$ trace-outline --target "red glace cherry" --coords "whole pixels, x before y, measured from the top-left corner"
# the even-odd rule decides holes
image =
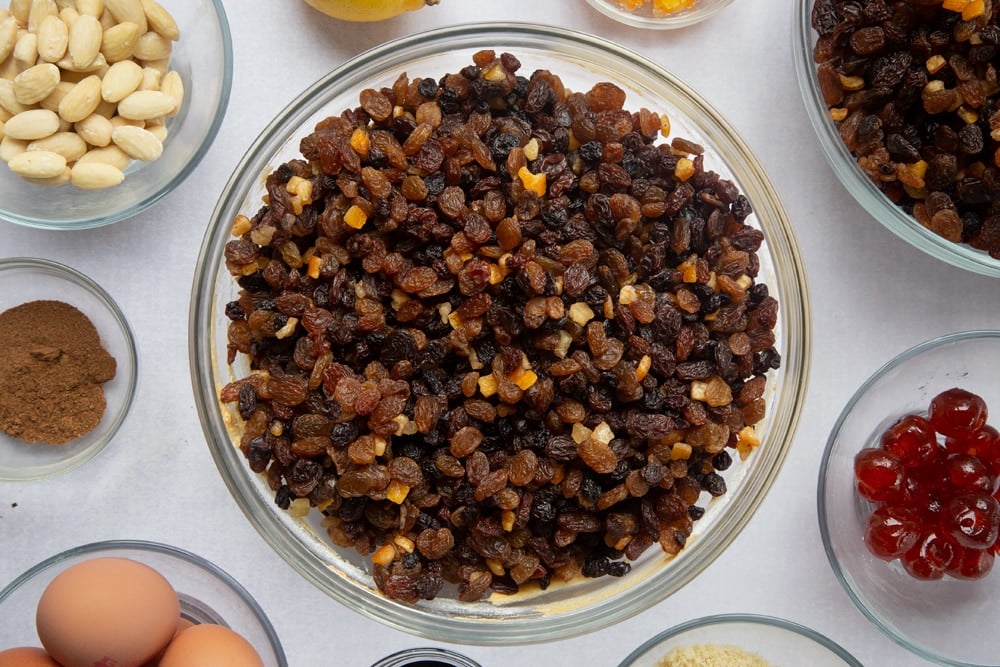
[[[896,505],[884,505],[875,509],[868,518],[864,539],[870,551],[877,557],[890,561],[901,556],[916,544],[921,535],[921,524],[919,515],[912,508]]]
[[[905,476],[902,464],[898,458],[892,454],[883,450],[875,448],[866,448],[859,452],[854,458],[854,468],[857,492],[863,497],[873,502],[894,502],[903,498]]]
[[[902,417],[884,432],[880,439],[881,448],[893,454],[900,460],[904,467],[910,468],[920,466],[939,455],[939,449],[934,432],[926,418],[915,414],[910,414]]]
[[[979,430],[986,422],[988,414],[986,403],[983,398],[969,391],[959,388],[952,388],[937,395],[931,400],[928,413],[928,420],[935,431],[946,436],[959,436]]]

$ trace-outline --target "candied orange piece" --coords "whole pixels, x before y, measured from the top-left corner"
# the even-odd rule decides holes
[[[694,6],[696,0],[653,0],[653,11],[654,15],[672,14]]]

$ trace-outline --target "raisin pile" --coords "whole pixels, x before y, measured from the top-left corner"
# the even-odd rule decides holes
[[[996,68],[1000,51],[1000,18],[990,2],[959,3],[967,8],[960,12],[939,1],[891,0],[815,0],[810,21],[818,37],[813,51],[819,86],[845,145],[857,159],[861,170],[896,204],[925,227],[948,240],[971,246],[1000,260],[1000,79]]]
[[[481,50],[462,70],[437,79],[400,76],[390,88],[362,90],[358,106],[322,121],[300,143],[302,158],[289,161],[267,175],[265,203],[253,217],[237,216],[224,258],[241,291],[227,307],[229,363],[245,354],[252,370],[222,389],[221,400],[235,404],[244,422],[240,446],[251,470],[266,475],[279,506],[295,512],[318,507],[331,542],[371,556],[375,584],[389,597],[409,602],[436,597],[447,584],[462,602],[579,577],[620,576],[653,544],[673,555],[683,548],[708,499],[726,494],[725,470],[760,444],[754,426],[764,417],[767,374],[782,362],[774,345],[779,303],[757,279],[763,233],[746,223],[753,209],[733,183],[704,168],[702,147],[681,138],[663,141],[667,120],[651,110],[625,111],[625,91],[605,81],[582,93],[567,90],[558,76],[544,69],[523,77],[516,56]]]

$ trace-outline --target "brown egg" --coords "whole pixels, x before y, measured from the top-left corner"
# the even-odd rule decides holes
[[[159,654],[175,634],[180,614],[179,600],[170,583],[155,569],[131,559],[106,557],[88,560],[72,566],[56,576],[43,592],[36,611],[36,626],[39,638],[49,655],[64,667],[92,667],[96,665],[141,665]]]
[[[170,644],[160,660],[159,667],[264,667],[260,656],[249,642],[236,632],[223,626],[211,624],[199,624],[181,632]]]
[[[0,667],[61,667],[43,649],[34,647],[22,647],[8,649],[0,652]]]

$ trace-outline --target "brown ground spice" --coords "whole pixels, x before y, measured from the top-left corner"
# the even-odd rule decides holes
[[[0,428],[9,435],[30,443],[64,444],[94,430],[107,407],[102,385],[116,375],[116,361],[102,346],[98,332],[89,318],[74,306],[55,300],[40,300],[25,303],[0,313]]]

